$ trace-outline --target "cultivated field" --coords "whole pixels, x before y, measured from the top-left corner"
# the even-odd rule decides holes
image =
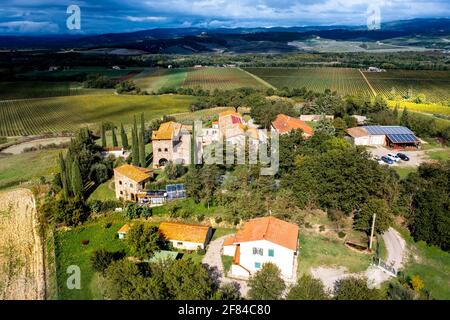
[[[420,94],[424,94],[427,102],[435,102],[450,101],[450,71],[437,71],[421,70],[417,71],[409,70],[390,70],[386,72],[366,72],[364,73],[376,92],[386,98],[391,99],[401,99],[407,97],[414,97]]]
[[[42,243],[38,234],[37,217],[34,198],[30,190],[24,189],[19,189],[6,193],[0,194],[0,280],[0,300],[13,300],[18,299],[37,300],[45,298],[45,282],[44,261]]]
[[[200,86],[204,89],[211,90],[217,89],[224,90],[229,90],[244,87],[250,87],[258,89],[266,89],[267,87],[264,83],[260,81],[238,68],[217,68],[210,67],[206,68],[193,68],[189,69],[187,76],[182,87],[193,88]]]
[[[182,86],[187,75],[186,69],[169,69],[156,68],[152,69],[149,69],[136,76],[133,80],[138,87],[149,92],[156,92],[160,89],[164,87],[180,87]]]
[[[0,82],[0,100],[25,99],[34,98],[81,95],[94,94],[104,93],[102,94],[112,93],[113,89],[89,89],[83,88],[81,83],[73,82],[51,82],[29,81],[18,81],[16,82]]]
[[[169,95],[155,96],[110,95],[89,95],[85,96],[70,96],[39,99],[29,99],[0,102],[0,136],[12,136],[38,134],[46,132],[56,132],[73,130],[81,126],[92,125],[104,121],[131,123],[133,114],[144,112],[147,120],[169,114],[187,111],[190,104],[194,101],[193,97]]]
[[[344,95],[354,95],[359,94],[367,96],[371,96],[372,94],[369,87],[360,73],[357,69],[347,68],[248,68],[245,70],[259,77],[279,89],[284,87],[293,88],[300,88],[305,87],[306,89],[318,92],[322,92],[326,89],[330,89]]]

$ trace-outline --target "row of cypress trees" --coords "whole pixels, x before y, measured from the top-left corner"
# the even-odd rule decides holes
[[[146,167],[145,139],[145,124],[144,113],[141,113],[140,118],[140,130],[138,130],[137,119],[135,115],[134,118],[132,132],[131,150],[132,152],[132,163],[137,166]],[[129,148],[128,138],[122,122],[120,128],[120,133],[121,137],[122,145],[125,150]],[[102,123],[101,128],[101,133],[102,147],[105,148],[107,144],[106,141],[106,132],[105,125],[106,124]],[[116,134],[115,128],[116,127],[112,126],[112,142],[114,147],[118,147],[118,142]]]
[[[69,150],[65,158],[61,151],[59,157],[60,175],[63,189],[64,199],[68,200],[71,196],[81,198],[83,197],[83,180],[81,174],[79,161],[77,156],[73,157]]]
[[[123,148],[126,149],[129,147],[128,138],[126,132],[122,123],[121,122],[120,130],[121,140]],[[107,145],[106,138],[106,131],[105,127],[106,127],[104,123],[102,123],[101,128],[101,136],[102,146],[104,149]],[[111,130],[112,132],[112,141],[113,147],[118,147],[118,141],[115,127],[113,126]]]

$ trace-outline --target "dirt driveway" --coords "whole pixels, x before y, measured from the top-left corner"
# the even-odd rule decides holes
[[[40,300],[45,298],[45,281],[43,247],[41,239],[38,234],[37,223],[38,223],[34,197],[30,190],[26,189],[18,189],[0,194],[0,300]]]
[[[398,151],[394,150],[381,146],[377,146],[368,148],[368,151],[374,156],[382,157],[388,154],[388,153],[395,154],[399,152],[406,154],[410,159],[409,161],[403,161],[401,160],[389,166],[396,167],[418,167],[422,163],[430,161],[429,156],[423,150],[405,151]]]
[[[70,142],[71,138],[72,137],[57,137],[53,138],[47,138],[34,140],[21,143],[11,146],[3,150],[2,149],[2,153],[18,154],[22,153],[24,149],[33,147],[37,147],[40,145],[44,146],[47,145],[54,144],[58,145],[64,143]]]
[[[328,292],[332,293],[336,281],[349,277],[365,277],[367,280],[367,285],[372,288],[374,287],[379,288],[383,282],[389,280],[392,276],[378,267],[371,265],[365,271],[357,273],[349,273],[345,267],[332,267],[324,266],[313,268],[310,270],[313,277],[321,280]],[[393,266],[398,271],[403,264],[403,260],[405,256],[406,245],[405,241],[396,230],[391,227],[383,235],[383,239],[385,243],[387,254],[387,264]]]

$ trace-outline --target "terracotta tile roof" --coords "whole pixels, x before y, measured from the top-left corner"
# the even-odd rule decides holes
[[[370,135],[369,134],[369,133],[365,128],[361,127],[352,127],[354,128],[349,128],[346,130],[347,134],[348,134],[352,137],[356,138],[366,136]]]
[[[121,233],[126,234],[128,233],[130,229],[130,225],[128,224],[123,225],[120,229],[119,229],[117,233]]]
[[[219,118],[224,117],[231,115],[237,116],[240,117],[242,116],[238,113],[232,110],[229,110],[219,113]]]
[[[114,169],[114,174],[118,173],[125,176],[130,179],[137,183],[148,179],[151,178],[151,170],[147,168],[143,168],[134,166],[129,164],[125,164],[121,166]]]
[[[223,244],[224,246],[233,245],[235,241],[235,235],[233,235],[225,239]]]
[[[155,140],[170,140],[178,133],[182,126],[180,123],[172,122],[174,121],[170,121],[168,122],[162,123],[157,131],[153,131],[152,134],[152,139]]]
[[[295,129],[300,129],[307,135],[313,135],[313,129],[305,122],[299,119],[288,116],[283,114],[279,114],[276,119],[272,122],[272,125],[279,134],[287,133]]]
[[[206,226],[187,224],[180,223],[174,222],[162,222],[159,227],[159,231],[163,234],[166,239],[171,240],[175,240],[191,242],[198,243],[205,243],[210,227]]]
[[[266,240],[295,251],[297,250],[298,234],[299,227],[295,224],[289,223],[279,219],[270,216],[268,217],[256,218],[248,221],[244,224],[243,228],[237,232],[234,243],[248,242],[251,241]]]

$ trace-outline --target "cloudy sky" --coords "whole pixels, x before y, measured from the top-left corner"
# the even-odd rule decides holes
[[[388,21],[424,17],[450,17],[450,0],[444,0],[129,0],[86,0],[82,1],[72,0],[3,0],[5,4],[0,7],[0,34],[49,34],[74,33],[93,34],[113,32],[124,32],[163,27],[251,27],[329,25],[339,24],[358,25],[366,25],[369,5],[379,5],[382,21]],[[66,8],[70,5],[78,5],[81,11],[81,30],[69,30],[65,24],[69,15]]]

